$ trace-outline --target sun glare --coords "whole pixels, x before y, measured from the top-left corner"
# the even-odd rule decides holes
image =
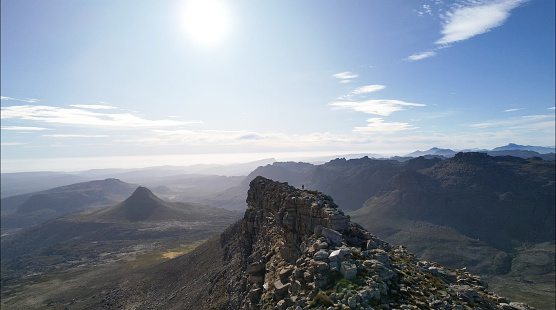
[[[189,37],[196,43],[204,45],[213,45],[219,43],[225,38],[229,31],[230,25],[230,14],[228,9],[222,1],[216,0],[189,0],[184,9],[184,27]]]

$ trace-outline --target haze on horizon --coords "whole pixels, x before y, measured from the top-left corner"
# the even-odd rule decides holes
[[[512,142],[523,145],[555,146],[555,2],[542,0],[414,1],[297,1],[207,0],[115,2],[9,0],[1,2],[1,149],[2,171],[57,170],[52,167],[113,168],[141,159],[151,166],[168,164],[170,158],[189,158],[183,165],[202,163],[242,162],[270,157],[281,158],[357,153],[402,154],[434,147],[457,149],[489,149]]]

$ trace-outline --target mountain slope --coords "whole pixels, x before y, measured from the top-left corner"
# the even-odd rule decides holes
[[[133,192],[137,185],[129,184],[116,179],[106,179],[73,184],[55,188],[37,193],[21,195],[2,199],[2,229],[15,228],[22,228],[32,226],[67,214],[84,210],[88,208],[111,205],[122,201]]]
[[[179,240],[188,243],[207,239],[223,230],[238,218],[238,213],[210,206],[188,203],[172,203],[161,200],[145,187],[138,187],[130,197],[118,205],[71,214],[43,223],[18,234],[2,237],[2,276],[10,277],[10,275],[33,272],[40,273],[48,272],[49,268],[60,268],[55,265],[65,264],[68,257],[80,257],[76,263],[91,260],[97,260],[103,252],[115,255],[123,251],[132,252],[138,244],[157,242],[161,244]],[[63,253],[68,256],[57,257],[55,253]]]
[[[100,212],[93,212],[90,217],[95,217],[99,220],[110,221],[128,221],[133,222],[151,220],[166,220],[182,218],[180,212],[174,209],[167,203],[155,196],[150,190],[145,187],[138,187],[131,196],[121,203],[113,207],[105,209]]]
[[[536,159],[524,159],[513,157],[492,157],[482,153],[459,153],[453,158],[444,160],[429,168],[412,171],[403,171],[394,176],[382,190],[367,201],[361,209],[350,213],[353,219],[365,227],[372,228],[377,235],[394,244],[403,244],[420,257],[454,268],[467,267],[470,271],[485,276],[511,276],[510,280],[498,278],[512,285],[514,293],[521,290],[514,287],[537,285],[541,286],[554,285],[554,240],[555,232],[555,162]],[[530,247],[551,242],[553,246],[545,246],[548,254],[537,259],[519,260]],[[534,298],[548,302],[554,299],[554,289]],[[535,275],[527,270],[537,270]]]
[[[486,290],[486,283],[464,271],[446,268],[434,263],[419,260],[402,247],[394,248],[350,221],[336,205],[329,196],[309,191],[302,191],[288,185],[257,177],[252,181],[248,195],[248,207],[243,219],[230,227],[217,238],[212,239],[188,254],[155,267],[138,282],[131,284],[119,284],[120,297],[111,299],[113,306],[125,309],[150,309],[154,308],[175,309],[300,309],[318,308],[323,309],[387,309],[391,308],[412,309],[472,309],[477,306],[486,309],[532,309],[526,305],[509,301]]]
[[[380,193],[369,199],[361,209],[353,212],[352,216],[366,227],[375,227],[377,233],[387,239],[396,232],[394,226],[403,231],[404,221],[423,221],[434,225],[451,227],[467,237],[483,241],[493,247],[510,253],[516,242],[527,242],[538,243],[553,240],[555,232],[554,211],[555,192],[554,162],[531,159],[527,160],[513,157],[491,157],[482,153],[459,153],[455,157],[439,162],[435,166],[417,171],[402,171],[392,178]],[[404,242],[411,248],[413,242]]]
[[[402,170],[411,170],[428,168],[441,160],[437,158],[427,159],[420,157],[401,163],[395,160],[382,160],[372,159],[366,157],[347,160],[343,158],[333,160],[321,165],[314,165],[306,163],[284,162],[276,162],[271,165],[263,166],[258,168],[245,178],[241,185],[231,188],[220,194],[219,200],[228,199],[235,202],[236,210],[244,210],[246,194],[250,182],[257,176],[261,176],[284,182],[299,188],[303,186],[307,189],[322,191],[334,196],[337,202],[343,206],[346,211],[360,209],[364,202],[380,190],[392,176]]]

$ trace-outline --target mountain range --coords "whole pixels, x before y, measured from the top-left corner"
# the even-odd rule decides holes
[[[70,270],[77,267],[91,266],[107,259],[125,256],[134,256],[145,251],[178,244],[192,244],[201,240],[205,240],[222,231],[239,217],[238,213],[219,208],[191,203],[174,203],[161,200],[148,189],[144,187],[139,187],[126,199],[117,205],[91,209],[66,215],[29,228],[19,233],[2,237],[1,251],[2,263],[2,284],[6,285],[18,281],[17,279],[31,275],[46,274],[62,269]]]
[[[245,177],[183,174],[168,166],[165,173],[148,170],[146,174],[120,171],[115,175],[138,181],[150,179],[139,186],[114,179],[81,183],[2,199],[2,255],[3,283],[12,288],[35,273],[43,277],[57,270],[76,270],[81,265],[87,268],[105,261],[125,260],[153,268],[153,273],[142,269],[138,277],[142,282],[133,287],[119,283],[115,288],[129,296],[147,291],[152,296],[160,296],[149,301],[118,297],[104,293],[105,299],[125,308],[135,302],[145,308],[172,305],[186,302],[192,294],[213,300],[203,304],[207,309],[228,299],[230,292],[236,294],[232,301],[239,305],[241,296],[252,297],[249,290],[229,288],[246,276],[261,277],[261,271],[250,274],[244,259],[254,253],[243,250],[246,243],[269,241],[280,249],[285,243],[299,245],[304,237],[291,243],[287,231],[274,230],[272,223],[285,228],[293,222],[304,222],[296,216],[289,220],[289,208],[265,211],[266,217],[274,217],[277,223],[251,218],[254,206],[263,210],[289,194],[343,207],[336,214],[348,216],[357,223],[349,226],[384,245],[377,248],[387,252],[391,261],[408,260],[418,265],[420,259],[441,263],[437,267],[465,277],[464,270],[480,275],[498,293],[533,304],[542,309],[553,309],[555,293],[555,161],[543,159],[538,151],[526,150],[511,144],[503,148],[486,152],[462,152],[449,155],[451,150],[433,148],[434,154],[398,159],[338,158],[322,164],[295,162],[265,162]],[[231,227],[222,235],[184,256],[162,262],[141,258],[148,253],[166,253],[164,249],[188,247],[221,232],[239,216],[236,211],[246,211],[242,223]],[[259,228],[250,231],[259,241],[237,237],[238,231],[246,232],[245,225]],[[346,245],[366,251],[365,247],[341,232]],[[162,288],[164,277],[175,279],[172,292]],[[401,243],[415,255],[413,260],[397,248]],[[113,270],[97,281],[118,280]],[[276,254],[276,250],[258,248],[264,256]],[[220,297],[206,296],[201,290],[220,292]],[[5,223],[19,230],[5,235]],[[211,279],[209,288],[193,276]],[[279,306],[256,292],[258,300],[267,300],[274,308]],[[199,268],[213,264],[214,270],[208,273]],[[314,231],[305,231],[302,236],[317,238]],[[491,156],[505,152],[524,156]],[[258,176],[289,183],[279,185]],[[253,185],[265,183],[273,192]],[[175,272],[186,267],[191,276]],[[391,265],[389,270],[395,273],[403,270]],[[213,255],[227,257],[222,261],[214,260]],[[192,292],[186,298],[178,289]],[[103,171],[94,171],[95,176],[105,176]],[[285,284],[294,285],[296,279],[291,278]],[[183,281],[192,281],[200,286],[194,287]],[[273,273],[280,273],[282,268],[273,267]],[[10,296],[3,287],[3,299]],[[270,227],[261,233],[261,225]],[[225,285],[220,282],[224,278],[230,281]],[[158,280],[151,282],[142,276]]]
[[[40,192],[20,195],[4,198],[1,202],[1,215],[2,232],[12,229],[23,228],[39,224],[47,220],[63,216],[70,213],[81,211],[90,208],[105,206],[121,202],[125,199],[133,192],[137,185],[125,183],[115,179],[106,179],[79,183],[63,186]]]
[[[451,269],[432,262],[419,259],[401,246],[394,247],[350,220],[328,195],[313,190],[301,190],[283,183],[259,177],[250,182],[246,211],[243,218],[189,253],[135,272],[99,286],[96,278],[82,278],[80,287],[57,294],[50,294],[45,303],[47,307],[71,307],[83,309],[309,309],[478,309],[523,310],[534,309],[526,304],[513,301],[489,291],[485,281],[463,269]],[[2,296],[2,306],[14,307],[25,303],[10,296]],[[137,195],[149,194],[143,188]]]

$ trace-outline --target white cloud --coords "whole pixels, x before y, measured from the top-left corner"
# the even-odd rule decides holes
[[[355,143],[362,143],[362,138],[349,135],[335,134],[327,132],[319,132],[304,134],[290,134],[282,132],[259,132],[244,130],[232,130],[228,131],[222,130],[195,130],[172,129],[168,130],[153,130],[151,134],[140,137],[132,136],[124,137],[113,142],[144,146],[147,145],[170,145],[174,146],[178,145],[199,146],[211,145],[216,146],[264,147],[272,149],[289,148],[293,147],[300,148],[308,148],[328,146],[348,146],[355,141]]]
[[[99,138],[110,137],[107,135],[90,135],[72,134],[53,134],[51,135],[43,135],[43,137],[62,138]]]
[[[364,94],[373,92],[381,90],[385,88],[387,86],[381,85],[366,85],[368,86],[363,86],[356,89],[351,92],[353,94]]]
[[[1,129],[4,130],[24,131],[35,131],[50,130],[49,128],[39,127],[34,127],[16,126],[2,126]]]
[[[355,132],[378,133],[394,133],[407,130],[419,128],[411,125],[407,123],[395,122],[386,122],[381,118],[371,118],[366,120],[369,124],[365,127],[355,127],[354,130]]]
[[[425,16],[423,15],[427,14],[431,16],[433,15],[432,13],[431,6],[429,5],[422,5],[423,11],[417,11],[417,15],[420,16]]]
[[[334,74],[333,77],[340,79],[351,79],[356,78],[359,76],[350,72],[342,72],[340,73]]]
[[[509,11],[530,0],[464,0],[456,3],[444,14],[439,15],[443,20],[441,33],[442,37],[434,43],[438,46],[434,50],[440,50],[449,46],[453,43],[465,40],[484,33],[488,32],[494,28],[501,26],[507,20],[510,15]],[[428,51],[411,55],[404,60],[409,61],[416,61],[437,55],[436,51]],[[425,13],[432,15],[432,11],[430,6],[424,5]],[[435,5],[445,6],[442,2],[438,2]],[[424,12],[418,12],[419,16],[423,16]]]
[[[71,109],[48,106],[42,106],[25,105],[19,106],[2,107],[1,119],[17,119],[61,124],[66,125],[74,125],[98,127],[137,128],[147,128],[176,126],[201,123],[201,121],[152,120],[150,120],[127,113],[101,113],[78,109]]]
[[[547,123],[554,124],[553,115],[528,115],[530,116],[514,117],[509,119],[501,120],[494,120],[486,122],[480,123],[470,124],[469,126],[473,128],[482,129],[492,127],[526,128],[529,126],[530,129],[533,124],[538,124],[534,126],[546,126]],[[545,121],[550,118],[552,120]],[[543,125],[537,125],[539,124],[545,124]]]
[[[37,99],[29,98],[22,98],[24,99],[19,98],[15,98],[11,97],[1,96],[1,100],[13,100],[25,102],[30,103],[34,103],[40,100]]]
[[[108,105],[102,104],[100,105],[70,105],[70,106],[78,108],[93,109],[117,109],[116,107]]]
[[[515,111],[524,110],[524,108],[512,108],[514,109],[509,109],[503,111],[505,112],[511,112]]]
[[[496,27],[500,26],[506,21],[510,14],[510,11],[528,0],[476,0],[474,1],[468,1],[463,4],[458,4],[449,12],[442,16],[444,20],[441,33],[443,37],[434,43],[439,44],[448,44],[468,39],[477,35],[485,33]]]
[[[551,107],[547,109],[552,109],[552,110],[556,109],[556,107]]]
[[[437,55],[436,54],[436,52],[432,51],[426,51],[428,52],[424,52],[412,55],[405,59],[409,61],[414,61],[423,59]]]
[[[412,103],[406,102],[399,100],[367,100],[360,102],[348,101],[331,103],[330,105],[338,109],[352,109],[352,110],[369,114],[374,114],[383,116],[387,116],[394,112],[404,110],[404,106],[427,106],[424,104]]]
[[[16,142],[5,142],[7,143],[2,142],[1,141],[0,146],[11,146],[24,145],[28,143]]]
[[[352,79],[356,78],[359,76],[356,74],[354,74],[350,72],[340,72],[342,73],[338,73],[331,76],[338,79],[340,79],[340,83],[348,83],[352,81]]]

